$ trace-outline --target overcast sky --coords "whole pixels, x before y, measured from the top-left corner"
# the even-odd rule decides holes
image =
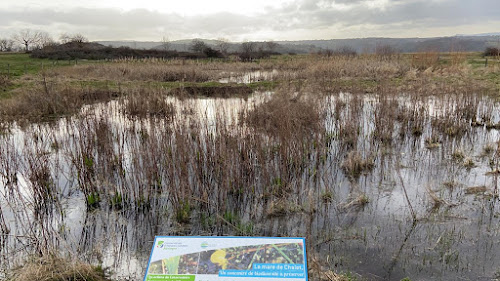
[[[500,32],[500,0],[289,0],[204,0],[200,1],[184,0],[48,0],[41,1],[22,0],[0,0],[0,38],[9,36],[22,28],[45,30],[57,39],[61,33],[80,33],[87,36],[90,40],[131,40],[158,41],[165,36],[171,40],[195,38],[217,39],[224,38],[234,41],[257,40],[294,40],[372,37],[421,37],[452,36],[456,34],[467,34]]]

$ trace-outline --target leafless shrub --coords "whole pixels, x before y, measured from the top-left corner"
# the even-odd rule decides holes
[[[375,53],[378,57],[380,59],[385,60],[389,60],[396,55],[400,54],[399,53],[399,51],[393,47],[389,45],[377,45],[375,48]]]
[[[8,52],[12,51],[14,45],[14,41],[9,39],[4,38],[0,38],[0,52]]]
[[[450,64],[453,66],[458,66],[463,65],[464,61],[465,63],[467,59],[467,54],[464,52],[452,52],[449,54],[450,58]]]
[[[485,56],[498,56],[496,57],[500,56],[500,49],[498,48],[493,47],[490,47],[486,48],[486,49],[483,54]]]
[[[355,49],[350,46],[349,46],[345,45],[347,46],[342,46],[338,48],[333,51],[333,55],[339,56],[354,57],[358,54],[357,53]]]
[[[438,64],[439,60],[439,56],[440,56],[438,52],[428,51],[426,52],[422,52],[414,54],[411,55],[411,66],[419,70],[425,70],[432,67],[436,67]]]

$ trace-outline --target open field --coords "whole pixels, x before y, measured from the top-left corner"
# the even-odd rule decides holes
[[[498,187],[500,172],[500,65],[495,57],[486,60],[476,53],[419,53],[414,54],[339,56],[301,55],[276,57],[245,63],[232,59],[202,60],[122,60],[59,65],[41,68],[40,62],[18,54],[0,56],[14,66],[30,65],[29,71],[0,79],[0,278],[7,278],[15,268],[29,259],[60,254],[109,269],[113,280],[142,280],[154,235],[211,235],[306,236],[311,280],[429,280],[493,280],[500,278],[500,207]]]

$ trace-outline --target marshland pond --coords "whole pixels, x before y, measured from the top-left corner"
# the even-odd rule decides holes
[[[310,280],[327,280],[334,273],[349,280],[493,280],[500,278],[500,205],[498,188],[500,173],[500,113],[499,92],[489,79],[499,78],[498,64],[485,67],[472,65],[465,54],[450,54],[449,61],[427,65],[414,57],[398,55],[387,57],[367,56],[347,57],[291,56],[257,62],[128,60],[52,68],[16,79],[22,84],[0,102],[0,280],[31,257],[57,254],[69,259],[75,258],[107,269],[113,280],[142,280],[155,235],[280,236],[306,237]]]

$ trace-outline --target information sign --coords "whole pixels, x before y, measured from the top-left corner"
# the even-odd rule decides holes
[[[304,238],[234,237],[164,237],[155,238],[144,281],[213,281],[220,280],[255,281],[272,280],[301,281],[308,280],[307,273],[307,264]]]

